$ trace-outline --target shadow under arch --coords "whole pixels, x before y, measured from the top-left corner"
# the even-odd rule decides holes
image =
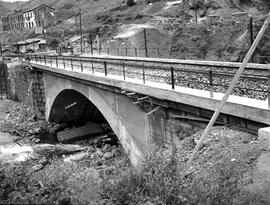
[[[103,115],[99,110],[86,96],[79,92],[75,90],[71,89],[65,89],[60,92],[55,98],[51,107],[49,117],[49,121],[59,122],[63,122],[75,124],[82,124],[88,121],[90,121],[98,123],[105,123],[109,124]]]

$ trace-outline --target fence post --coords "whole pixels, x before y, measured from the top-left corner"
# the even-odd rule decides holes
[[[63,58],[63,66],[65,70],[65,58]]]
[[[128,56],[128,48],[126,47],[125,51],[126,49],[126,56]]]
[[[161,49],[157,48],[157,57],[160,57],[160,50]]]
[[[94,67],[93,60],[91,60],[92,68],[92,72],[94,75]]]
[[[137,48],[135,48],[135,57],[137,57]]]
[[[45,66],[47,64],[46,61],[46,56],[44,55]]]
[[[1,101],[3,98],[3,93],[2,84],[2,80],[0,83],[0,95],[1,93],[0,97]],[[1,66],[0,73],[0,78],[2,75],[2,68]],[[2,62],[1,63],[3,66]]]
[[[213,98],[213,73],[211,68],[209,71],[209,78],[210,92],[210,98]]]
[[[52,68],[52,56],[50,56],[50,60],[51,66]]]
[[[56,66],[58,69],[58,57],[56,55]]]
[[[171,67],[171,79],[172,87],[173,91],[175,88],[175,84],[174,71],[174,67]]]
[[[107,76],[107,64],[105,60],[104,62],[104,68],[105,76]]]
[[[142,65],[143,71],[143,84],[145,84],[145,69],[144,64]]]
[[[148,53],[147,44],[147,39],[146,30],[144,27],[144,39],[145,53],[145,57],[148,57]]]
[[[73,71],[73,61],[71,57],[71,68]]]
[[[90,43],[91,51],[91,55],[93,55],[93,45],[92,36],[93,35],[89,34]]]
[[[82,59],[80,59],[81,71],[82,73],[83,71],[83,64]]]
[[[123,76],[124,80],[126,80],[125,69],[125,62],[123,60]]]
[[[270,75],[268,75],[268,109],[270,109]]]

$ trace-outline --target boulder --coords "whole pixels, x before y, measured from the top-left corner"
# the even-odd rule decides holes
[[[111,151],[114,156],[116,157],[121,155],[121,151],[118,149],[114,149]]]
[[[107,151],[111,149],[111,145],[109,144],[105,144],[103,148],[103,150]]]
[[[38,128],[34,128],[33,131],[36,133],[34,134],[39,134],[42,130],[42,128],[40,127],[36,127]]]
[[[36,164],[38,165],[34,165],[32,168],[33,171],[38,171],[42,169],[43,167],[43,165],[41,164]]]
[[[113,158],[114,156],[115,155],[111,152],[107,152],[103,155],[102,159],[105,160],[107,160]]]
[[[80,160],[88,155],[87,153],[83,152],[79,153],[77,153],[65,158],[64,157],[64,162],[68,163],[66,162],[68,162]]]
[[[83,175],[84,176],[87,178],[95,179],[95,180],[99,179],[99,171],[91,167],[89,168],[88,168],[81,172]]]

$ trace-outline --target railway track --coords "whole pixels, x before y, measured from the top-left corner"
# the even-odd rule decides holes
[[[29,55],[25,56],[19,55],[15,55],[11,56],[6,56],[6,58],[19,58],[28,59],[35,63],[39,63],[53,67],[68,68],[75,70],[87,71],[93,73],[104,73],[104,75],[113,75],[122,76],[124,80],[127,78],[138,79],[145,83],[151,81],[164,83],[172,85],[172,89],[176,86],[186,87],[203,90],[208,90],[212,96],[212,92],[218,92],[225,93],[234,75],[238,69],[240,64],[227,62],[201,61],[182,60],[170,59],[142,58],[128,57],[96,56],[86,57],[66,56],[44,55]],[[269,99],[270,83],[270,69],[267,65],[261,64],[249,64],[245,70],[233,92],[233,95],[241,96],[255,99],[264,100]]]

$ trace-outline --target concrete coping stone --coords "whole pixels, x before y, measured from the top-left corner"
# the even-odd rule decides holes
[[[258,139],[259,141],[263,141],[268,143],[268,148],[270,148],[270,127],[264,127],[266,128],[262,128],[258,130]]]

